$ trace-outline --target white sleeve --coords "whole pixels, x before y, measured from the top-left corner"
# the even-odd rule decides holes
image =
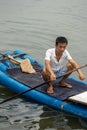
[[[72,58],[69,52],[67,50],[65,51],[66,53],[66,59],[68,60],[72,59]]]
[[[51,54],[50,49],[48,49],[45,54],[45,60],[49,60],[50,62],[50,58]]]

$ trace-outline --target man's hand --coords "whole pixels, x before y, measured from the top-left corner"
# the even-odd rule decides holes
[[[82,81],[83,79],[84,81],[85,77],[83,73],[81,73],[80,72],[79,77]]]

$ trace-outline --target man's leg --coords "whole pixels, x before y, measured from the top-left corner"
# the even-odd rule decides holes
[[[63,78],[59,83],[59,85],[64,86],[70,88],[72,88],[72,85],[69,84],[65,82],[65,81],[71,73],[67,75],[63,77]],[[72,69],[73,71],[73,68],[69,62],[66,66],[67,68],[67,72],[71,71]]]
[[[46,71],[45,67],[42,72],[43,78],[46,82],[50,80],[50,73],[47,71]],[[49,82],[48,84],[47,82],[48,88],[47,89],[47,93],[51,93],[49,94],[53,93],[53,87],[51,82]]]

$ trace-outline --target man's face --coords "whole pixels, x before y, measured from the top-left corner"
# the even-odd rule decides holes
[[[63,53],[66,48],[67,44],[65,43],[58,43],[58,45],[56,47],[56,51],[60,53]]]

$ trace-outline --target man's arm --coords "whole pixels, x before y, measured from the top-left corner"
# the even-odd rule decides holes
[[[52,81],[56,80],[56,77],[51,67],[50,62],[49,60],[45,60],[45,66],[46,72],[47,70],[50,74],[50,77]]]
[[[70,63],[73,67],[74,68],[78,68],[79,66],[75,60],[74,59],[70,59],[69,61]],[[81,70],[79,68],[77,71],[79,75],[79,77],[82,81],[83,79],[84,81],[85,77]]]

